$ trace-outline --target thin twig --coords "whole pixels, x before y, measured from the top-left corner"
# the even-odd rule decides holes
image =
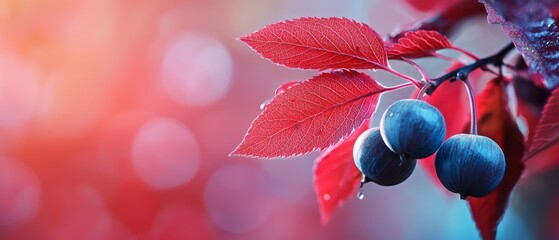
[[[506,55],[514,48],[514,44],[510,43],[502,49],[497,53],[488,57],[479,60],[473,63],[449,72],[438,78],[432,79],[432,84],[430,88],[425,92],[430,95],[441,84],[445,81],[450,80],[456,80],[456,76],[460,73],[466,77],[474,70],[490,64],[500,67],[503,65],[503,60]]]

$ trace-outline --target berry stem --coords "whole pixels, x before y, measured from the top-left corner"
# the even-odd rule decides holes
[[[477,122],[477,115],[475,103],[475,98],[473,89],[471,84],[469,80],[467,79],[462,80],[465,84],[467,88],[469,96],[470,109],[471,113],[471,118],[470,133],[474,135],[478,135]]]
[[[425,94],[426,91],[431,87],[431,83],[428,83],[422,87],[419,92],[417,96],[417,100],[421,100]]]
[[[485,67],[487,65],[491,64],[496,66],[500,68],[504,64],[503,61],[504,57],[513,49],[515,48],[514,44],[510,43],[502,49],[497,53],[488,57],[479,60],[471,64],[457,69],[447,73],[440,77],[432,80],[432,84],[430,88],[425,92],[430,95],[435,91],[437,87],[441,85],[443,82],[448,80],[453,81],[457,79],[456,77],[460,74],[466,77],[473,71],[479,68]]]

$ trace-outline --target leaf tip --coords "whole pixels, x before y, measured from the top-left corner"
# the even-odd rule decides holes
[[[331,217],[331,212],[327,211],[326,207],[323,202],[319,200],[318,202],[319,208],[320,221],[322,226],[326,226],[330,221]]]
[[[239,156],[235,151],[234,149],[233,151],[228,154],[227,156],[230,157],[234,157]]]
[[[281,158],[285,158],[290,156],[268,156],[253,152],[249,150],[244,146],[246,142],[242,141],[231,153],[228,154],[229,157],[240,157],[251,158],[266,159]]]
[[[261,158],[263,157],[248,154],[235,150],[230,153],[229,153],[228,157],[238,157],[255,158]]]
[[[249,40],[250,42],[250,37],[252,34],[244,36],[242,36],[238,37],[237,40],[242,42],[246,44],[248,44]]]
[[[248,156],[244,153],[243,152],[242,148],[244,141],[242,142],[231,152],[230,152],[228,156],[231,157],[244,157]]]
[[[245,157],[246,155],[247,154],[243,153],[244,138],[239,145],[235,147],[236,148],[227,155],[230,157]]]

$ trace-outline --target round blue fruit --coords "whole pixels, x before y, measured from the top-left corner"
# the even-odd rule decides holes
[[[435,159],[435,166],[438,177],[442,183],[449,191],[460,194],[462,199],[464,199],[469,196],[476,197],[481,197],[485,196],[494,190],[499,184],[503,178],[505,173],[506,163],[503,152],[499,146],[490,138],[483,136],[468,134],[459,134],[449,138],[441,147],[437,153]]]
[[[391,151],[385,144],[382,139],[379,128],[369,129],[361,134],[356,141],[353,151],[354,160],[357,167],[369,180],[383,186],[390,186],[399,184],[408,178],[412,173],[415,167],[417,161],[414,159],[407,159],[401,162],[399,155]]]
[[[444,119],[440,111],[435,107],[424,101],[411,99],[403,99],[395,102],[387,108],[381,119],[380,128],[382,137],[387,146],[394,152],[407,158],[419,159],[428,157],[437,151],[444,140],[446,132],[446,127]]]

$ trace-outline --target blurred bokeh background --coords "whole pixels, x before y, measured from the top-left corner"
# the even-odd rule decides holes
[[[262,59],[236,39],[268,24],[287,19],[306,16],[342,16],[366,22],[384,36],[400,25],[407,26],[434,14],[417,11],[402,1],[364,0],[345,1],[245,0],[80,0],[2,0],[0,4],[0,239],[477,239],[478,235],[465,203],[438,190],[420,167],[405,184],[390,188],[367,185],[363,190],[366,198],[348,202],[336,212],[328,225],[321,225],[312,180],[312,165],[317,153],[291,159],[265,160],[228,157],[260,110],[260,104],[273,96],[275,88],[283,82],[313,76],[315,72],[286,69]],[[534,215],[526,206],[540,203],[542,191],[533,190],[521,195],[519,190],[513,193],[511,205],[500,227],[498,239],[528,239],[537,235],[535,231],[557,232],[552,221],[557,221],[557,207],[548,215],[542,213],[551,208],[551,199],[540,206],[539,215]],[[479,17],[461,27],[453,42],[481,56],[489,54],[508,41],[497,27],[487,25],[485,18]],[[383,95],[379,107],[380,112],[393,100],[411,94],[411,89]],[[447,62],[420,61],[430,73],[437,74],[447,66]],[[380,72],[370,73],[386,85],[398,84],[399,80]],[[532,181],[525,189],[537,189],[543,185]],[[410,74],[417,74],[410,67],[394,64]]]

